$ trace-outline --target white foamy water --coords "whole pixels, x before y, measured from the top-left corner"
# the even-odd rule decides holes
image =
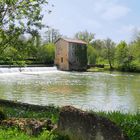
[[[58,71],[56,67],[23,67],[21,68],[18,67],[14,68],[0,68],[0,74],[12,74],[25,73],[29,74],[32,73],[30,74],[38,73],[42,73],[53,72],[57,72]]]

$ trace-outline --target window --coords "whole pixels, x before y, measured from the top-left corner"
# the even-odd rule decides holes
[[[61,63],[63,63],[63,57],[61,57]]]

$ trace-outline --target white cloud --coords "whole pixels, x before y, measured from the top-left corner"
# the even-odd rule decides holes
[[[96,2],[95,0],[94,7],[94,11],[101,19],[108,20],[116,20],[121,18],[125,16],[131,11],[130,8],[126,7],[128,6],[123,5],[119,2],[116,0],[97,0]]]
[[[97,38],[103,38],[110,37],[114,40],[116,40],[125,39],[133,29],[134,27],[131,25],[120,27],[123,24],[128,23],[129,25],[129,20],[128,15],[132,10],[129,8],[127,3],[120,0],[88,0],[84,1],[78,0],[73,0],[69,1],[63,0],[54,0],[53,2],[55,6],[52,13],[49,15],[45,15],[45,18],[44,23],[53,27],[54,28],[59,29],[61,33],[65,35],[70,36],[74,35],[75,32],[85,30],[95,33],[97,36]],[[133,16],[132,18],[130,14],[130,17],[132,20]]]
[[[125,16],[129,13],[130,9],[124,6],[118,5],[113,5],[113,6],[107,9],[106,10],[102,15],[102,18],[106,20],[116,20],[121,18]]]
[[[140,27],[137,27],[133,25],[129,24],[129,25],[122,26],[120,29],[119,31],[118,29],[118,33],[130,33],[130,34],[134,32],[140,31]]]
[[[126,41],[129,42],[135,39],[137,35],[138,35],[140,31],[140,27],[138,27],[134,25],[128,24],[130,25],[125,25],[120,28],[117,32],[117,34],[122,36],[123,39],[124,37]]]

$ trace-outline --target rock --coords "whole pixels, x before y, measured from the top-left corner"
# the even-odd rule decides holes
[[[66,106],[61,109],[60,115],[58,123],[58,126],[56,131],[61,135],[67,136],[71,139],[69,140],[129,140],[128,138],[121,130],[116,124],[109,120],[105,118],[92,113],[88,113],[70,106]]]
[[[52,130],[54,126],[51,121],[50,119],[43,119],[41,120],[25,118],[15,119],[17,118],[14,118],[10,119],[1,121],[1,125],[9,127],[15,126],[19,128],[21,130],[25,132],[30,135],[37,135],[45,129],[50,131]]]

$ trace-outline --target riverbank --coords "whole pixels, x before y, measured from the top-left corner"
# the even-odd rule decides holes
[[[126,69],[123,70],[115,67],[112,69],[110,69],[109,65],[104,65],[104,67],[99,67],[93,66],[95,67],[89,67],[87,70],[87,72],[109,72],[107,71],[116,72],[123,72],[126,73],[124,72],[131,73],[140,73],[140,70],[134,70],[136,71],[130,70],[124,70]]]
[[[2,112],[5,116],[5,119],[8,120],[15,119],[19,121],[19,124],[21,124],[26,121],[22,121],[29,118],[28,122],[33,119],[34,121],[47,120],[51,120],[52,124],[55,126],[57,123],[59,116],[60,108],[52,106],[46,106],[32,105],[9,101],[4,100],[0,100],[0,111],[2,115]],[[109,119],[114,122],[128,135],[131,140],[138,140],[140,137],[140,113],[132,114],[123,114],[119,112],[107,112],[109,113],[103,112],[96,112],[97,115],[103,116]],[[46,129],[46,127],[43,128],[41,132],[37,136],[31,135],[30,136],[26,130],[26,133],[17,127],[18,126],[6,127],[1,125],[0,128],[0,139],[7,140],[8,138],[15,140],[19,139],[26,140],[30,139],[31,140],[65,140],[67,139],[57,134],[56,135],[54,131],[50,131]]]

